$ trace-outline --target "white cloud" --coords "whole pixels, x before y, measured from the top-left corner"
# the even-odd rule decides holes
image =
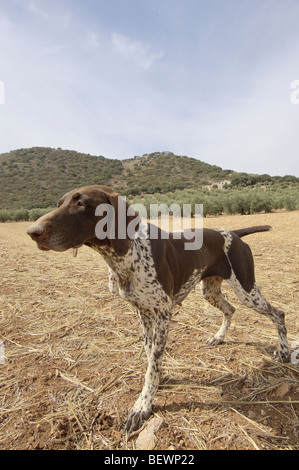
[[[154,51],[151,46],[140,41],[136,41],[132,40],[125,36],[117,33],[114,33],[112,37],[112,41],[116,52],[123,58],[127,61],[136,65],[140,68],[144,70],[149,69],[155,61],[160,60],[163,56],[163,51]]]
[[[98,48],[100,45],[99,37],[98,34],[93,31],[88,31],[87,36],[87,45],[91,47],[92,48]]]
[[[163,34],[152,36],[152,31],[143,31],[107,22],[90,16],[86,18],[74,9],[69,13],[69,2],[54,0],[50,2],[15,0],[14,4],[24,3],[17,16],[9,8],[0,17],[0,62],[3,66],[0,79],[5,84],[5,104],[0,106],[0,153],[21,147],[44,146],[68,148],[114,158],[128,157],[154,151],[170,150],[175,153],[199,158],[206,162],[239,171],[276,174],[298,174],[298,138],[299,106],[291,103],[292,82],[299,79],[297,61],[299,44],[292,41],[291,46],[267,55],[261,60],[251,60],[249,68],[246,54],[240,57],[240,64],[245,63],[244,69],[232,66],[228,54],[209,58],[214,45],[206,41],[204,59],[194,44],[197,30],[192,29],[192,47],[187,47],[188,33],[184,37],[168,27],[163,19]],[[42,15],[48,15],[48,20],[42,20]],[[115,31],[126,31],[122,35]]]
[[[38,16],[43,19],[47,19],[48,17],[48,15],[45,10],[41,9],[33,0],[31,0],[27,3],[26,8],[27,10],[32,13]]]
[[[33,0],[29,0],[26,4],[24,8],[31,14],[34,20],[38,19],[48,23],[48,25],[64,30],[70,27],[72,23],[72,13],[61,6],[57,7],[56,2],[53,2],[45,5],[47,8],[42,8],[37,2]]]

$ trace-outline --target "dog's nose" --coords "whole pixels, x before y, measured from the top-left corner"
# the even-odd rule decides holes
[[[39,225],[33,225],[28,228],[27,233],[33,240],[37,240],[38,239],[43,235],[44,231],[45,231],[43,227]]]

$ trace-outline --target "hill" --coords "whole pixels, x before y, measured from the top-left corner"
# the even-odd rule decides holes
[[[277,181],[298,184],[299,179],[291,176],[273,178],[268,175],[250,175],[246,173],[237,173],[231,170],[224,170],[217,166],[208,164],[196,159],[185,156],[177,156],[170,152],[158,152],[124,160],[108,159],[102,156],[94,156],[68,150],[37,147],[17,150],[0,155],[0,209],[25,209],[53,207],[62,194],[76,187],[93,184],[104,184],[114,188],[124,195],[132,195],[162,193],[178,190],[198,188],[207,185],[219,185],[245,186],[258,184],[265,184]]]
[[[112,178],[123,171],[121,161],[115,160],[109,160],[101,156],[98,157],[66,150],[46,148],[32,148],[13,151],[9,153],[0,155],[0,199],[2,208],[11,209],[24,208],[28,209],[36,207],[47,207],[55,205],[58,198],[67,191],[75,187],[91,184],[105,184],[110,182]]]

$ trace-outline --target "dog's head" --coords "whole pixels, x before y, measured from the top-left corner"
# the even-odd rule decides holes
[[[105,186],[95,185],[75,189],[67,193],[59,200],[57,209],[41,217],[26,231],[36,243],[41,250],[65,251],[71,248],[78,248],[84,244],[101,246],[108,245],[113,248],[117,255],[122,256],[127,252],[130,245],[130,240],[138,226],[139,220],[138,215],[117,192]],[[131,229],[128,234],[128,225],[132,222]]]

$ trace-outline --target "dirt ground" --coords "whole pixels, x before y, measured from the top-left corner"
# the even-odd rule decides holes
[[[86,247],[80,248],[77,259],[71,253],[40,252],[25,233],[29,223],[0,223],[0,253],[1,263],[0,298],[0,354],[4,352],[0,365],[0,449],[134,449],[138,433],[122,437],[121,432],[127,413],[140,392],[146,367],[141,331],[137,316],[126,302],[110,293],[107,286],[107,267],[99,255]],[[161,385],[154,402],[154,413],[164,418],[164,425],[157,433],[156,449],[192,450],[197,449],[299,449],[299,350],[298,284],[299,212],[245,216],[225,216],[204,219],[205,227],[239,228],[260,224],[272,224],[273,231],[245,237],[255,256],[257,283],[267,299],[285,312],[289,341],[293,348],[292,361],[287,364],[279,364],[270,358],[278,339],[274,327],[268,319],[241,305],[232,291],[227,287],[225,293],[237,309],[225,343],[217,347],[206,346],[206,340],[219,329],[222,318],[219,312],[202,299],[199,286],[187,297],[179,311],[174,314],[164,359]]]

